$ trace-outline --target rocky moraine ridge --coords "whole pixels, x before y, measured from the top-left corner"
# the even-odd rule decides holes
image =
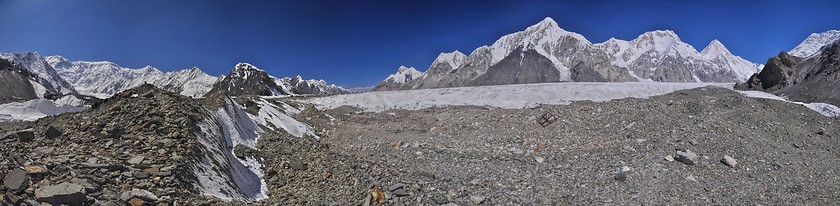
[[[195,122],[200,119],[202,108],[195,100],[146,85],[123,92],[95,106],[89,111],[44,118],[34,122],[7,123],[2,126],[2,142],[4,146],[0,156],[0,176],[4,177],[0,193],[0,199],[3,205],[38,205],[45,202],[54,205],[138,205],[205,204],[194,185],[195,177],[192,166],[196,160],[196,155],[202,148],[197,143]]]

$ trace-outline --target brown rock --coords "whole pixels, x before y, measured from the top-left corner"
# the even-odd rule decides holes
[[[35,165],[31,166],[28,166],[24,167],[24,169],[27,173],[32,174],[45,174],[49,172],[45,166],[41,165]]]
[[[131,205],[134,206],[144,206],[142,205],[146,202],[141,199],[136,197],[132,198],[127,202]]]

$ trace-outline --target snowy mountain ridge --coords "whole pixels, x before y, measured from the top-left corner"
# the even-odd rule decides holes
[[[751,74],[760,70],[762,65],[756,64],[734,55],[718,40],[714,40],[700,53],[694,47],[681,41],[677,34],[670,30],[657,30],[643,33],[635,39],[629,41],[613,38],[601,43],[593,44],[582,35],[562,29],[552,18],[548,17],[524,30],[503,36],[490,46],[480,46],[467,56],[459,52],[443,53],[436,58],[431,66],[419,77],[401,84],[390,82],[390,86],[377,88],[376,90],[415,89],[439,88],[496,84],[572,81],[650,81],[673,82],[734,82],[746,80]],[[379,83],[383,85],[389,81],[390,77]],[[517,60],[521,62],[505,62],[506,58],[510,61]],[[531,51],[539,55],[530,55]],[[546,60],[551,64],[543,64]]]
[[[72,84],[80,93],[103,98],[109,97],[116,93],[148,83],[152,84],[158,87],[187,96],[200,97],[209,91],[211,86],[218,78],[207,74],[195,67],[189,69],[167,72],[165,73],[151,66],[135,69],[122,67],[112,62],[104,61],[88,62],[90,61],[72,61],[60,56],[50,56],[45,59],[49,64],[56,68],[60,76]]]
[[[15,65],[27,71],[32,76],[33,80],[45,88],[45,89],[54,91],[61,95],[66,94],[70,94],[77,93],[73,86],[63,79],[58,73],[38,52],[26,52],[24,53],[0,53],[0,58],[7,59]]]
[[[806,58],[818,53],[822,47],[840,39],[840,30],[831,30],[820,33],[813,33],[809,35],[806,39],[794,48],[788,52],[790,54],[794,56],[802,58]]]

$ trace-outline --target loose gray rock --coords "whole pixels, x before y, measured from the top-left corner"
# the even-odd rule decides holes
[[[667,162],[671,162],[675,161],[674,157],[672,155],[668,155],[664,157],[664,160],[669,161]]]
[[[120,199],[124,201],[128,201],[132,198],[136,197],[145,201],[153,202],[158,200],[159,199],[157,196],[150,192],[146,190],[142,189],[133,189],[130,191],[123,192],[120,196]]]
[[[27,172],[23,170],[17,169],[16,169],[12,171],[8,173],[7,173],[4,179],[4,186],[8,189],[12,191],[21,191],[27,188],[29,184],[29,176]]]
[[[63,135],[63,131],[60,129],[56,127],[51,125],[52,126],[49,126],[44,134],[46,137],[46,138],[50,139],[58,137],[62,135]]]
[[[537,156],[533,158],[535,159],[535,161],[539,163],[542,163],[546,160],[542,157]]]
[[[485,196],[475,195],[471,195],[469,199],[475,204],[478,205],[482,204],[486,199],[486,197]]]
[[[290,162],[290,167],[295,170],[306,170],[307,168],[305,164],[301,161],[295,160]]]
[[[143,161],[145,157],[143,156],[141,156],[137,155],[139,156],[134,156],[130,159],[128,161],[129,164],[135,165],[139,164]]]
[[[401,189],[405,187],[405,185],[401,183],[397,183],[397,184],[392,185],[388,187],[389,192],[390,191],[394,191],[398,189]]]
[[[87,197],[84,193],[84,187],[80,185],[65,182],[57,185],[49,186],[42,187],[35,190],[35,196],[38,201],[45,202],[55,205],[66,204],[77,204],[82,203],[88,201]]]
[[[401,197],[408,196],[411,194],[407,192],[402,188],[398,188],[400,189],[397,189],[393,191],[392,190],[392,194],[396,197]]]
[[[725,165],[730,167],[735,168],[737,164],[737,161],[733,158],[727,155],[723,155],[725,156],[719,161]]]
[[[675,158],[675,160],[689,165],[695,165],[699,162],[698,157],[696,154],[688,150],[683,151],[677,150]]]

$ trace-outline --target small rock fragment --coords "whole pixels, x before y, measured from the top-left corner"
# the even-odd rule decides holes
[[[142,189],[133,189],[130,191],[123,192],[120,196],[120,199],[124,201],[128,201],[132,198],[138,198],[142,200],[147,201],[153,202],[158,200],[159,199],[157,196],[150,192],[146,190]]]
[[[677,161],[690,165],[694,165],[698,163],[698,156],[694,153],[688,150],[682,151],[678,150],[676,153],[676,157],[674,159]]]
[[[134,156],[128,160],[128,163],[132,165],[136,165],[141,163],[144,159],[146,157],[142,156],[138,155],[139,156]]]
[[[33,166],[28,166],[24,167],[24,169],[27,173],[32,174],[43,174],[48,173],[48,171],[46,167],[42,165],[31,165]]]
[[[486,198],[485,196],[475,195],[471,195],[469,199],[475,204],[478,205],[482,204],[485,200]]]
[[[675,160],[672,155],[666,155],[664,159],[669,162],[671,162],[675,161]]]
[[[392,194],[396,197],[401,197],[408,196],[411,194],[407,192],[402,188],[398,188],[400,189],[397,189],[393,191],[392,190]]]
[[[727,155],[723,155],[725,156],[719,161],[725,165],[730,167],[735,168],[737,164],[737,161],[733,158]]]
[[[398,189],[401,189],[405,187],[405,185],[401,183],[397,183],[397,184],[392,185],[388,187],[389,192],[390,191],[394,191]]]
[[[145,201],[139,198],[133,197],[135,198],[131,198],[128,202],[129,205],[134,206],[144,206],[142,205],[146,202]]]
[[[295,170],[306,170],[307,168],[307,166],[301,161],[295,160],[290,162],[290,167]]]
[[[693,176],[690,176],[686,177],[686,179],[691,181],[696,182],[697,181],[695,177]]]
[[[542,163],[546,160],[542,157],[537,156],[533,159],[535,159],[535,161],[539,163]]]

